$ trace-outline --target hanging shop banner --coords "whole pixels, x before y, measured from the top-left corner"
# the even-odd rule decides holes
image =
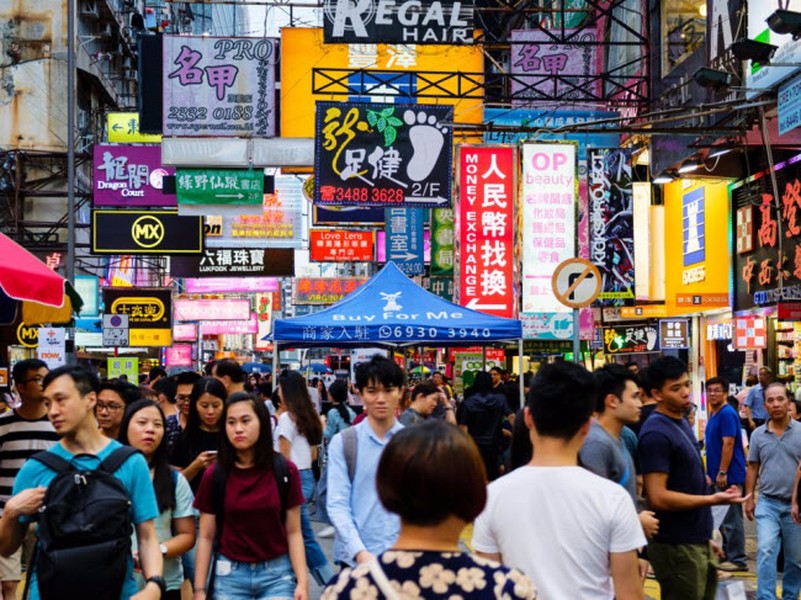
[[[316,109],[314,203],[321,204],[368,206],[447,207],[451,201],[452,129],[453,111],[450,107],[403,104],[317,102]]]
[[[386,231],[382,229],[375,231],[375,261],[378,263],[387,263],[387,258]],[[424,242],[424,262],[430,265],[431,257],[431,239],[429,230],[425,230],[423,238]]]
[[[454,302],[455,296],[455,284],[453,276],[424,276],[422,279],[422,288],[450,302]]]
[[[455,222],[453,209],[432,209],[431,214],[430,233],[431,247],[430,270],[432,276],[452,276],[454,272],[455,258]]]
[[[514,283],[514,215],[516,176],[514,165],[515,152],[513,147],[470,146],[462,145],[459,150],[459,203],[458,238],[460,242],[458,268],[459,303],[468,308],[508,318],[514,317],[517,304]]]
[[[176,196],[163,193],[163,177],[176,174],[174,168],[161,167],[161,147],[157,145],[146,146],[122,145],[117,146],[105,145],[94,145],[93,206],[123,206],[127,207],[150,206],[174,207],[176,203]]]
[[[163,135],[168,136],[204,136],[271,137],[275,135],[275,73],[278,62],[277,39],[257,38],[163,35]]]
[[[174,345],[165,349],[165,366],[170,367],[193,367],[192,348],[191,344],[174,344]]]
[[[264,189],[264,173],[262,169],[182,169],[178,168],[176,172],[176,192],[178,204],[200,204],[261,205],[263,201]]]
[[[250,302],[246,299],[231,299],[219,300],[205,299],[201,300],[175,299],[174,317],[178,321],[203,321],[216,320],[247,321],[250,317]]]
[[[742,350],[764,348],[767,346],[767,319],[762,316],[748,315],[734,318],[734,333],[733,344],[736,349]]]
[[[149,134],[141,133],[139,127],[139,112],[111,112],[107,114],[107,122],[108,142],[113,143],[160,143],[162,140],[162,134]]]
[[[314,261],[349,262],[372,261],[374,257],[374,236],[372,231],[331,230],[311,229],[309,235],[310,260]]]
[[[132,358],[127,357],[123,358],[119,357],[108,357],[107,362],[107,379],[117,379],[124,375],[129,382],[138,382],[138,373],[139,359],[134,357]]]
[[[340,301],[367,281],[367,278],[310,278],[304,277],[295,279],[294,305],[324,305],[333,304]]]
[[[363,0],[355,3],[351,0],[334,0],[326,4],[323,22],[324,39],[326,43],[338,43],[371,44],[379,42],[405,44],[473,44],[473,3],[450,0],[405,0],[397,4],[394,0]]]
[[[170,346],[172,341],[172,288],[104,288],[102,292],[106,314],[128,315],[129,329],[129,343],[130,347],[151,346]]]
[[[601,272],[603,287],[596,305],[603,306],[618,306],[635,304],[635,294],[632,163],[630,149],[589,149],[589,183],[590,259]]]
[[[197,325],[194,323],[175,323],[173,326],[173,341],[179,342],[182,341],[197,341],[198,333]]]
[[[394,208],[387,208],[385,217],[386,225],[386,237],[385,244],[387,261],[392,261],[406,274],[411,276],[424,274],[424,225],[429,211],[422,209]]]
[[[734,311],[741,311],[761,306],[772,306],[781,301],[801,301],[801,153],[774,167],[779,198],[774,200],[772,181],[765,170],[729,186],[732,204],[732,210],[736,212],[737,225],[733,247],[734,283]],[[783,281],[780,281],[779,270],[783,271]]]
[[[511,86],[513,106],[529,106],[532,100],[552,100],[558,97],[563,102],[575,98],[586,98],[588,93],[597,96],[601,95],[602,46],[595,43],[597,34],[592,28],[573,29],[568,28],[561,30],[565,39],[576,39],[577,44],[555,43],[554,34],[543,29],[512,30],[511,35]]]
[[[66,330],[63,328],[44,327],[39,329],[38,337],[39,343],[37,347],[37,358],[45,362],[50,370],[57,368],[66,364],[66,353],[65,336]]]
[[[229,278],[225,277],[220,278],[216,277],[205,277],[203,278],[188,278],[184,279],[184,288],[187,293],[243,293],[272,292],[280,290],[280,280],[276,277],[233,277]]]
[[[231,334],[235,335],[256,334],[258,331],[258,325],[257,316],[254,312],[247,320],[205,320],[200,323],[200,330],[203,335],[220,335]]]
[[[660,337],[660,347],[662,350],[673,349],[688,349],[690,345],[690,327],[689,320],[685,319],[660,319],[659,323]]]
[[[203,251],[203,222],[201,217],[184,217],[173,211],[155,210],[146,212],[97,209],[92,211],[92,254],[197,254]]]
[[[575,256],[575,207],[577,187],[576,176],[576,149],[574,144],[546,144],[522,143],[521,174],[523,199],[521,204],[522,222],[522,293],[524,313],[565,313],[566,309],[553,294],[551,282],[554,270],[562,261]]]
[[[271,250],[240,248],[215,248],[206,250],[201,254],[193,256],[174,257],[170,262],[170,274],[174,277],[233,277],[294,276],[294,250],[280,248]]]
[[[272,311],[276,308],[273,301],[274,295],[267,293],[255,294],[255,301],[257,324],[256,340],[254,345],[256,350],[267,350],[272,346],[268,339],[272,326]],[[275,294],[277,297],[281,294]]]
[[[655,325],[642,323],[644,324],[629,324],[603,328],[603,346],[605,354],[624,354],[654,352],[659,351],[659,328]]]
[[[384,223],[384,209],[379,207],[369,207],[365,208],[353,206],[319,206],[315,205],[313,208],[313,226],[329,225],[340,226],[374,226],[383,227]]]

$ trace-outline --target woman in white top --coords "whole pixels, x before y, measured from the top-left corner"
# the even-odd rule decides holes
[[[289,371],[279,377],[278,390],[280,401],[287,411],[279,416],[276,431],[280,452],[289,460],[296,464],[300,472],[303,495],[307,503],[313,497],[315,484],[312,468],[312,461],[316,459],[316,448],[321,443],[323,430],[321,419],[313,407],[305,380],[298,372]],[[333,576],[333,571],[314,534],[311,524],[307,504],[301,506],[301,523],[308,567],[312,575],[320,585],[325,585]]]

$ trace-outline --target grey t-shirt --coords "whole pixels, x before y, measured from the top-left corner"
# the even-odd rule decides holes
[[[600,476],[620,484],[627,490],[636,506],[637,497],[635,464],[632,457],[622,439],[616,439],[600,425],[593,421],[588,435],[579,453],[579,461],[582,466]]]
[[[801,458],[801,423],[791,420],[781,437],[777,437],[773,432],[767,429],[769,422],[756,428],[751,437],[748,458],[748,463],[757,462],[761,463],[758,480],[758,488],[761,494],[783,499],[789,502],[793,492],[794,474]]]

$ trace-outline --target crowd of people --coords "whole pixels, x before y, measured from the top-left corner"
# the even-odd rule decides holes
[[[441,372],[410,387],[405,372],[390,358],[377,356],[355,369],[355,382],[307,380],[298,372],[284,371],[276,377],[246,376],[238,362],[226,359],[208,365],[204,373],[184,372],[170,377],[157,367],[140,387],[121,380],[100,381],[95,373],[77,364],[52,370],[36,358],[17,362],[11,372],[20,402],[0,416],[0,576],[3,598],[14,599],[26,564],[28,598],[74,597],[179,599],[189,586],[194,598],[308,598],[310,578],[325,588],[322,598],[590,598],[643,599],[643,581],[650,572],[666,600],[715,599],[720,574],[746,569],[744,517],[757,522],[757,599],[776,598],[777,574],[782,571],[782,599],[798,598],[801,587],[801,513],[797,488],[801,479],[801,427],[792,416],[794,400],[766,368],[739,401],[723,376],[705,381],[709,418],[701,441],[692,426],[691,380],[686,365],[672,357],[659,358],[642,371],[611,364],[592,372],[572,363],[556,362],[524,376],[525,400],[516,381],[500,368],[478,374],[459,399]],[[333,562],[324,554],[317,536],[334,536]],[[315,533],[312,516],[329,527]],[[471,539],[462,538],[467,524],[473,524]]]

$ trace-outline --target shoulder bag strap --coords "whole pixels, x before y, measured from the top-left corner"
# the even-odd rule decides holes
[[[33,455],[30,458],[43,464],[58,474],[75,470],[75,467],[68,461],[48,450],[44,450]]]
[[[139,452],[139,451],[129,446],[123,446],[116,449],[100,463],[100,468],[110,474],[114,473],[133,455]]]
[[[376,584],[387,600],[400,600],[400,596],[391,585],[388,578],[380,565],[380,558],[376,557],[375,559],[370,560],[368,564],[370,573]]]
[[[349,481],[354,482],[358,447],[357,436],[357,432],[353,425],[343,430],[341,434],[343,437],[343,446],[344,454],[348,470]]]

